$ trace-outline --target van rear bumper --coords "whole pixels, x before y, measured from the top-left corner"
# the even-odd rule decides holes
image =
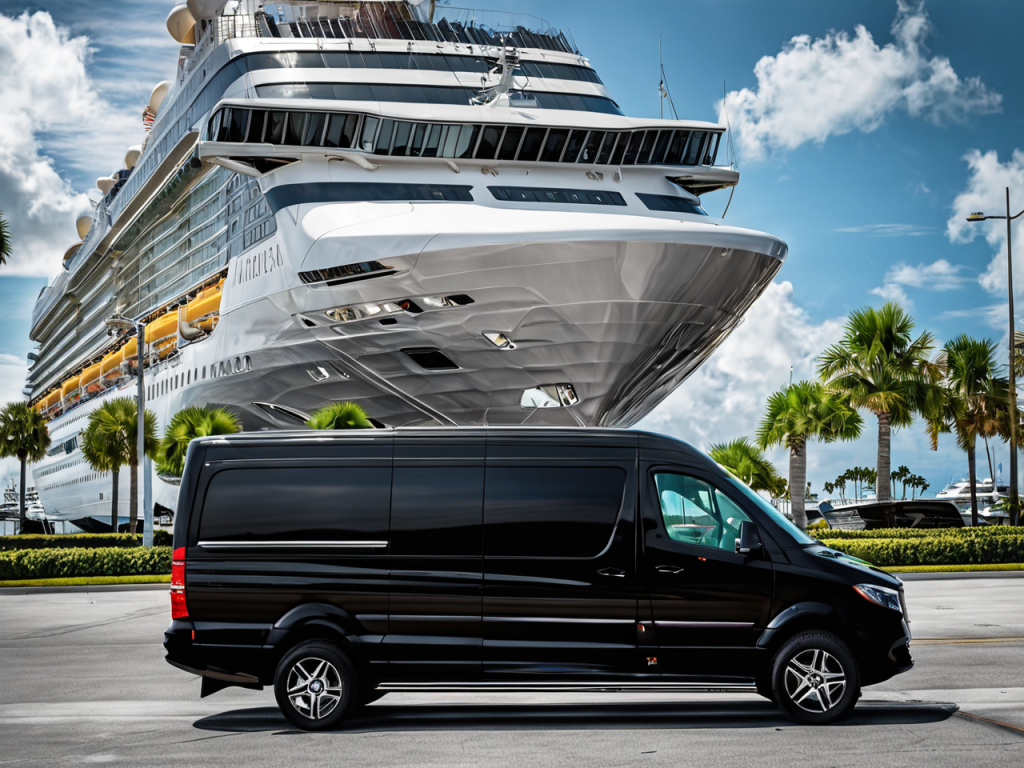
[[[187,620],[173,620],[164,634],[165,659],[169,664],[192,674],[220,681],[230,685],[240,685],[248,687],[258,687],[260,682],[256,675],[234,671],[209,666],[206,660],[208,653],[204,646],[194,643],[194,624]]]

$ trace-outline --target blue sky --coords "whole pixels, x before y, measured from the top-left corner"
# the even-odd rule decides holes
[[[980,208],[998,213],[1006,184],[1024,209],[1024,155],[1021,140],[1024,116],[1017,79],[1024,66],[1018,31],[1024,27],[1024,4],[1018,2],[934,0],[926,3],[717,0],[609,2],[601,0],[479,0],[482,7],[542,16],[557,27],[567,28],[628,115],[658,116],[658,36],[662,34],[666,74],[680,118],[713,120],[729,115],[741,178],[726,221],[774,233],[789,242],[790,255],[777,280],[722,349],[642,425],[675,434],[700,446],[753,431],[766,395],[787,381],[791,364],[797,377],[812,375],[815,354],[837,338],[846,315],[858,307],[898,298],[940,342],[962,332],[1006,340],[1005,241],[998,226],[962,224],[965,212]],[[162,23],[173,2],[56,0],[44,3],[0,2],[0,207],[10,218],[17,248],[14,262],[0,273],[0,401],[17,397],[22,384],[32,301],[74,238],[73,222],[96,178],[116,168],[126,147],[142,139],[140,112],[154,83],[172,75],[177,49]],[[894,438],[894,465],[904,462],[938,488],[967,465],[949,437],[931,453],[918,425]],[[868,417],[866,435],[854,444],[810,447],[810,477],[815,489],[851,465],[874,465],[874,419]],[[1024,289],[1024,240],[1017,234],[1018,292]],[[703,198],[712,215],[723,212],[727,192]],[[773,454],[785,472],[785,455]],[[1008,463],[1002,445],[996,459]]]

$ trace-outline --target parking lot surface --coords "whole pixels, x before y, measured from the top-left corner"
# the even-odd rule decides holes
[[[276,709],[272,693],[229,689],[201,701],[199,680],[164,663],[161,634],[170,619],[167,589],[0,593],[0,765],[39,766],[99,764],[142,766],[292,766],[333,763],[361,766],[611,766],[615,765],[802,766],[1024,766],[1024,578],[981,579],[931,579],[906,582],[916,669],[866,690],[851,719],[829,727],[797,726],[762,698],[736,695],[552,694],[389,694],[334,733],[308,734],[294,730]]]

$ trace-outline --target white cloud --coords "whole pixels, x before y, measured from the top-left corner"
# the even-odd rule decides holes
[[[870,224],[840,228],[836,230],[843,233],[854,233],[885,237],[920,236],[933,233],[934,229],[930,227],[904,223],[881,223],[877,224]]]
[[[885,302],[895,302],[908,310],[912,309],[913,304],[903,287],[898,284],[892,283],[886,283],[881,286],[872,289],[870,293],[879,297]]]
[[[899,0],[897,15],[891,30],[894,41],[880,46],[863,25],[857,25],[852,36],[843,30],[814,40],[808,35],[794,36],[776,56],[764,56],[754,67],[758,87],[731,92],[717,105],[721,121],[729,120],[740,155],[750,160],[763,159],[770,151],[792,149],[808,142],[823,143],[829,136],[845,134],[855,130],[870,132],[881,126],[892,113],[901,112],[937,123],[962,120],[970,115],[999,111],[1002,96],[988,89],[978,77],[960,78],[946,57],[928,57],[924,42],[932,28],[923,5]]]
[[[65,249],[75,241],[74,217],[90,208],[85,195],[75,191],[57,168],[89,169],[90,175],[105,176],[120,166],[126,148],[144,136],[137,111],[115,108],[95,86],[86,68],[92,54],[86,37],[71,37],[67,30],[57,26],[48,12],[25,13],[17,17],[0,16],[0,72],[14,73],[0,79],[0,102],[3,106],[0,122],[0,207],[11,226],[14,254],[3,273],[14,275],[53,275],[60,267],[60,259]]]
[[[791,364],[794,380],[815,377],[815,357],[840,338],[844,317],[833,318],[816,325],[804,310],[794,303],[792,283],[785,281],[772,283],[748,312],[743,322],[712,356],[668,398],[637,426],[678,436],[704,451],[713,443],[753,434],[768,396],[789,382]],[[787,473],[786,452],[779,450],[771,454],[781,472]],[[817,466],[816,449],[808,455],[812,466]]]
[[[969,213],[978,211],[993,215],[1006,215],[1006,188],[1010,189],[1011,215],[1024,209],[1024,152],[1016,148],[1008,161],[1002,164],[996,151],[981,152],[974,148],[964,158],[968,165],[968,178],[965,190],[956,197],[953,204],[953,212],[947,223],[947,235],[953,243],[963,243],[972,241],[982,235],[995,251],[987,268],[980,278],[981,287],[995,294],[1005,294],[1007,288],[1006,261],[1007,241],[1005,220],[993,220],[973,224],[965,219]],[[1015,275],[1024,276],[1024,244],[1021,240],[1022,231],[1021,224],[1022,218],[1013,223],[1014,240],[1017,245],[1013,267]],[[1022,288],[1022,279],[1018,277],[1014,292],[1019,295]]]
[[[971,279],[961,274],[963,269],[963,265],[954,265],[943,258],[929,264],[921,263],[915,266],[900,262],[893,266],[885,276],[885,282],[938,291],[950,291],[961,287]]]

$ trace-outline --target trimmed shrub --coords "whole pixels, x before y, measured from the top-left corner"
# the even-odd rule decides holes
[[[946,536],[960,537],[991,536],[1017,536],[1024,535],[1024,528],[1005,526],[987,526],[969,527],[957,528],[925,529],[899,528],[886,528],[871,530],[860,530],[814,529],[811,534],[817,538],[834,540],[853,539],[909,539],[930,538]]]
[[[92,548],[133,547],[142,545],[142,536],[138,534],[134,536],[127,534],[67,534],[59,535],[26,534],[0,537],[0,552],[26,549],[55,548]],[[157,529],[154,533],[154,546],[171,546],[172,536],[168,531]]]
[[[852,538],[838,539],[822,538],[822,544],[879,566],[977,564],[1016,563],[1024,562],[1024,533],[1018,529],[1015,535],[961,534],[890,538]]]
[[[0,553],[0,580],[13,580],[99,576],[114,576],[171,573],[171,547],[155,547],[151,549],[136,547],[108,547],[104,548],[69,548],[25,549]]]

